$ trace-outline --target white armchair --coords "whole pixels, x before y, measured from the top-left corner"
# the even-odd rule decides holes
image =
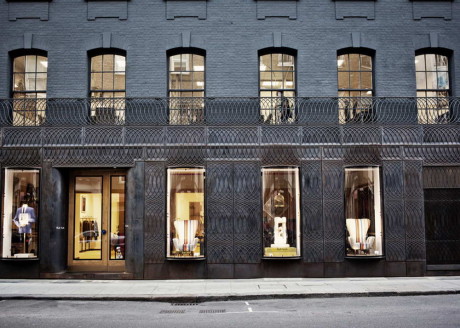
[[[360,250],[368,250],[372,248],[374,244],[375,240],[375,236],[368,236],[367,233],[371,223],[371,219],[363,218],[359,219],[347,218],[346,223],[347,230],[349,234],[348,241],[351,248],[356,252]]]
[[[174,220],[174,225],[178,238],[173,238],[174,247],[176,251],[193,251],[198,243],[199,239],[195,237],[198,226],[198,220]]]

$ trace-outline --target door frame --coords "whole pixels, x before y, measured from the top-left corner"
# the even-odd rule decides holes
[[[127,197],[126,186],[127,171],[118,169],[79,169],[77,170],[72,170],[69,175],[69,190],[68,233],[68,240],[67,263],[68,271],[79,272],[124,272],[125,268],[126,252],[124,260],[110,260],[110,243],[111,203],[111,176],[125,176],[125,210]],[[75,238],[74,234],[75,224],[75,206],[76,202],[75,183],[77,177],[102,177],[102,213],[100,230],[101,246],[101,260],[80,260],[74,259],[75,246]],[[106,230],[106,234],[102,234],[102,230]],[[125,221],[126,219],[126,210],[125,212]]]

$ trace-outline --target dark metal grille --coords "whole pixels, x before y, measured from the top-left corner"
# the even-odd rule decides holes
[[[258,125],[353,125],[371,124],[376,125],[408,125],[453,124],[460,123],[460,98],[446,97],[444,106],[437,111],[438,98],[411,98],[365,97],[366,115],[357,115],[355,120],[340,114],[342,109],[350,105],[346,98],[328,97],[294,97],[288,98],[292,115],[287,119],[276,118],[281,116],[276,114],[269,122],[264,117],[262,111],[273,103],[273,98],[217,98],[182,97],[178,98],[110,98],[103,105],[104,110],[99,111],[96,119],[90,115],[93,99],[72,99],[54,98],[34,100],[34,107],[26,106],[31,99],[0,99],[0,126],[83,126],[100,125],[123,126],[202,125],[230,126],[235,125],[243,126]],[[40,121],[27,122],[15,110],[22,106],[28,107],[28,116],[33,117],[41,117]],[[428,104],[433,103],[430,111],[425,114],[431,116],[425,121],[418,121],[418,108]],[[125,119],[115,119],[121,117]]]

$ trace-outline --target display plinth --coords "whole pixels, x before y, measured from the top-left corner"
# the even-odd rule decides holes
[[[297,256],[297,251],[295,247],[266,247],[265,250],[265,256],[270,257],[288,257]]]
[[[32,253],[18,253],[13,256],[16,258],[33,258],[36,256]]]

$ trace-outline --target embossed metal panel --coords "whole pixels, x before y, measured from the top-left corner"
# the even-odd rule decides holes
[[[166,222],[165,201],[166,197],[165,193],[166,189],[165,183],[166,179],[166,173],[164,163],[158,162],[147,162],[145,165],[145,189],[144,234],[144,251],[145,263],[163,263],[165,259],[165,249],[166,239],[165,232]]]

